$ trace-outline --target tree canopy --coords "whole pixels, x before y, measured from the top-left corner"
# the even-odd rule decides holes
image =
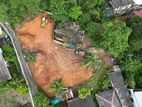
[[[132,27],[132,32],[129,39],[130,49],[132,51],[138,51],[142,49],[142,44],[141,46],[142,40],[142,29],[141,31],[142,27],[142,18],[135,16],[133,17],[129,20],[128,19],[127,24],[131,29]]]
[[[126,51],[129,45],[128,42],[128,38],[131,33],[132,30],[131,29],[127,27],[125,23],[117,20],[112,20],[114,21],[109,21],[104,23],[103,26],[101,34],[102,38],[101,42],[100,43],[100,44],[103,48],[108,50],[115,58],[122,56],[123,52]]]
[[[39,8],[39,4],[40,0],[21,0],[23,1],[17,0],[8,0],[6,1],[2,0],[0,4],[0,18],[1,16],[0,21],[4,22],[2,21],[7,21],[11,23],[14,28],[18,23],[22,23],[24,19],[33,15],[37,13]]]
[[[53,17],[55,21],[61,21],[63,22],[69,19],[67,18],[69,17],[68,14],[67,7],[65,3],[65,0],[51,0],[50,3],[50,10],[52,13]]]
[[[82,15],[82,11],[80,6],[76,6],[72,7],[69,13],[69,16],[74,19],[77,20],[80,15]]]

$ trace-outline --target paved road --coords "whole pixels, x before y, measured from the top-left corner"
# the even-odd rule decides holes
[[[23,75],[25,79],[28,86],[29,86],[30,94],[32,97],[37,91],[37,87],[35,82],[33,78],[30,70],[28,66],[28,65],[25,60],[22,52],[21,47],[19,40],[16,36],[14,31],[10,28],[8,24],[5,23],[5,24],[0,23],[0,25],[4,28],[6,32],[10,37],[11,41],[13,45],[18,59],[21,69]]]

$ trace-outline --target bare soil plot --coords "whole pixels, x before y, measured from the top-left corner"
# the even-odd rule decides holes
[[[71,87],[80,83],[88,79],[92,76],[92,71],[84,67],[82,61],[83,60],[82,57],[78,57],[74,55],[74,50],[60,46],[54,43],[53,42],[53,37],[54,21],[50,18],[48,19],[48,23],[45,28],[41,28],[41,18],[43,15],[44,14],[39,14],[36,18],[32,20],[27,22],[21,27],[17,29],[17,35],[19,35],[20,41],[22,46],[32,50],[36,51],[37,53],[36,61],[32,64],[30,64],[30,67],[34,76],[35,80],[40,87],[45,92],[49,95],[51,95],[52,94],[48,93],[48,89],[52,81],[56,79],[63,79],[65,86],[70,87]],[[87,39],[85,39],[83,44],[84,48],[89,46],[90,44]]]

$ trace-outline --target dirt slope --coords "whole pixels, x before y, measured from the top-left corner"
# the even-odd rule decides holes
[[[64,82],[67,87],[71,87],[80,83],[88,79],[92,76],[92,74],[91,70],[87,70],[83,65],[82,62],[82,58],[74,55],[74,50],[60,46],[54,43],[53,42],[53,35],[54,23],[52,19],[50,18],[48,19],[48,23],[46,27],[45,28],[41,28],[40,23],[41,25],[41,20],[42,14],[40,14],[34,19],[25,23],[23,26],[17,29],[17,35],[19,36],[20,40],[22,46],[28,48],[37,52],[37,56],[36,60],[37,61],[32,64],[30,64],[30,67],[34,76],[35,80],[40,87],[41,88],[49,95],[51,94],[49,92],[48,94],[48,89],[52,81],[56,79],[63,79]],[[83,46],[86,47],[90,44],[86,38]]]

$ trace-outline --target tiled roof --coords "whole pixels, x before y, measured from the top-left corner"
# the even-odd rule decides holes
[[[110,90],[106,90],[102,92],[97,93],[96,96],[97,102],[98,100],[99,107],[122,107],[118,97],[116,93],[115,89],[108,89]]]
[[[109,73],[109,76],[112,86],[116,91],[118,96],[121,103],[124,107],[132,107],[132,104],[129,93],[128,94],[128,89],[126,87],[124,83],[123,75],[122,75],[121,71],[119,71],[115,72]]]

